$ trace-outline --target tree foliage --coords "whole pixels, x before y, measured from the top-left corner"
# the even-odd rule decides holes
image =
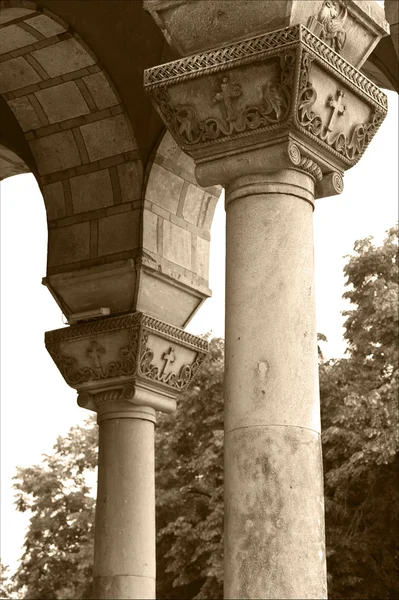
[[[375,247],[370,238],[355,243],[355,253],[346,264],[347,290],[344,296],[351,304],[345,324],[348,352],[344,359],[325,361],[319,351],[326,508],[326,530],[330,599],[392,599],[398,597],[398,423],[397,400],[398,376],[398,294],[397,229],[391,229],[382,247]],[[179,397],[178,409],[174,415],[159,415],[156,433],[157,589],[157,598],[222,598],[223,511],[223,340],[216,339],[211,342],[209,355],[193,386]],[[18,510],[32,512],[21,565],[15,576],[16,588],[24,591],[24,598],[90,598],[94,504],[89,492],[86,475],[96,465],[97,435],[94,423],[90,422],[83,428],[73,428],[66,438],[58,438],[53,456],[46,456],[42,465],[20,470],[16,481]],[[319,341],[326,342],[325,336],[319,335]]]
[[[320,379],[325,481],[329,591],[330,598],[366,599],[391,599],[398,597],[398,448],[399,444],[398,415],[398,258],[397,227],[387,231],[387,237],[381,247],[375,247],[370,238],[356,242],[354,255],[350,257],[344,271],[347,278],[345,297],[353,307],[346,311],[345,336],[348,342],[347,358],[325,363],[320,367]]]
[[[223,388],[224,345],[222,339],[213,339],[210,345],[210,352],[193,387],[181,395],[176,413],[170,416],[162,415],[159,420],[156,451],[157,529],[157,598],[222,598],[223,577],[222,568],[223,538]]]
[[[26,468],[19,468],[15,481],[17,510],[23,512],[30,511],[30,521],[24,544],[24,552],[18,569],[14,578],[16,590],[22,590],[26,599],[38,599],[91,598],[94,509],[95,502],[87,480],[87,473],[95,469],[97,462],[97,429],[93,420],[89,420],[84,427],[73,427],[65,437],[59,437],[54,447],[54,453],[50,456],[44,456],[42,464]]]

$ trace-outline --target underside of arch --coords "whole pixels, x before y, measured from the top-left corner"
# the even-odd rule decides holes
[[[126,265],[135,258],[140,246],[140,200],[142,176],[142,167],[132,129],[116,89],[95,56],[69,25],[47,11],[43,12],[30,2],[6,2],[0,16],[0,93],[18,123],[33,162],[30,166],[36,176],[45,201],[48,225],[47,283],[67,315],[82,310],[89,309],[100,301],[112,306],[113,312],[128,310],[132,305],[135,274],[134,264],[130,269],[129,281],[117,295],[113,288],[118,288],[118,280],[126,280]],[[57,274],[71,273],[69,286],[58,285]],[[3,110],[2,121],[6,130],[12,120]],[[17,134],[14,130],[8,137],[17,144]],[[86,279],[95,272],[91,287]]]
[[[0,93],[17,127],[31,161],[26,163],[36,176],[45,201],[48,225],[48,252],[46,284],[68,318],[73,319],[74,314],[106,307],[114,314],[140,310],[179,326],[184,326],[209,295],[208,278],[210,227],[214,210],[222,188],[201,189],[195,181],[193,161],[178,148],[169,134],[165,134],[146,166],[146,179],[143,187],[142,155],[132,129],[131,122],[115,86],[96,56],[69,24],[42,7],[47,3],[6,0],[0,18]]]

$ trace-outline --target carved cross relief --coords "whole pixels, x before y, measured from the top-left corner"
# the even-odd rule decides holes
[[[175,362],[175,355],[174,350],[171,346],[168,351],[163,353],[162,358],[165,362],[164,366],[163,367],[161,375],[167,374],[164,372],[169,371],[169,366]]]
[[[345,96],[344,91],[338,88],[337,94],[337,98],[335,101],[333,96],[330,96],[327,101],[328,106],[333,109],[329,122],[327,126],[327,131],[332,132],[334,129],[335,122],[338,116],[342,116],[346,111],[347,106],[343,103],[343,99]]]
[[[106,351],[105,350],[100,344],[94,340],[90,342],[90,344],[87,353],[92,360],[94,364],[94,368],[99,371],[101,372],[102,370],[102,366],[100,360],[101,355],[104,355]]]

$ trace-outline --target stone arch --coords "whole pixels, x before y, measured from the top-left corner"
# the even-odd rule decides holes
[[[52,291],[62,305],[65,314],[90,308],[92,303],[87,293],[83,304],[77,297],[78,292],[63,298],[63,291],[56,282],[63,274],[90,269],[128,259],[137,252],[140,242],[140,218],[142,174],[142,165],[133,131],[115,87],[93,53],[67,23],[45,9],[41,10],[32,2],[5,0],[0,19],[0,93],[14,114],[30,147],[36,167],[35,174],[44,197],[49,231],[47,273],[54,285]]]
[[[168,131],[163,136],[152,158],[149,162],[145,173],[143,215],[143,253],[152,272],[151,276],[157,275],[157,285],[148,283],[146,287],[151,290],[154,312],[156,302],[166,314],[163,318],[184,327],[207,297],[211,295],[209,288],[209,264],[210,232],[214,211],[222,190],[220,186],[202,188],[197,184],[194,174],[195,162],[180,149]],[[165,306],[164,295],[170,295],[171,310]],[[172,283],[179,286],[180,290],[174,294],[172,290]],[[181,310],[176,310],[177,302],[181,303]],[[163,284],[159,279],[164,276]]]

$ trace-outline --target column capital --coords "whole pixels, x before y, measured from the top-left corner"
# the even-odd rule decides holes
[[[117,317],[108,318],[71,326],[67,328],[46,332],[44,344],[68,385],[78,391],[78,405],[97,412],[100,419],[118,416],[129,416],[154,420],[154,410],[169,413],[176,409],[176,396],[190,385],[207,354],[209,344],[203,339],[142,313],[137,312]]]
[[[165,64],[145,71],[144,85],[163,121],[181,148],[195,160],[197,179],[201,185],[227,184],[236,177],[294,167],[311,175],[314,179],[316,197],[341,192],[343,172],[358,162],[387,114],[387,99],[384,93],[334,50],[302,24],[298,24]]]

